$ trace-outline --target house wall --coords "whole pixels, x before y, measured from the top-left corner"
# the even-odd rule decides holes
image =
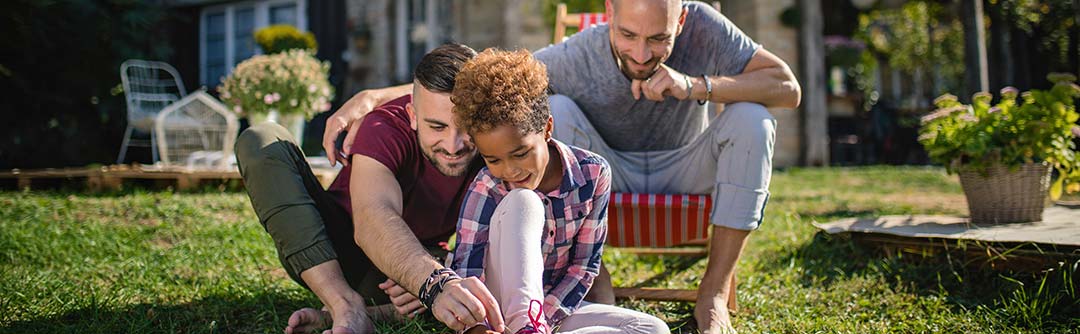
[[[737,26],[767,50],[784,60],[798,77],[800,71],[799,67],[798,30],[783,26],[780,21],[780,13],[790,6],[796,6],[796,0],[772,0],[742,1],[729,0],[721,1],[723,14]],[[780,108],[773,108],[769,110],[777,120],[777,136],[774,148],[774,167],[783,167],[799,165],[802,157],[802,120],[797,110]]]

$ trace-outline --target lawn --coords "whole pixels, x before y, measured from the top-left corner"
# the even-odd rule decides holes
[[[272,243],[256,220],[244,192],[211,190],[184,194],[136,189],[109,194],[90,194],[77,191],[0,192],[0,333],[143,333],[280,333],[291,311],[300,307],[321,305],[313,295],[289,280],[280,268]],[[941,255],[924,257],[907,254],[890,256],[845,238],[819,234],[811,224],[847,217],[863,217],[890,214],[962,214],[967,210],[956,178],[937,168],[907,167],[870,167],[866,168],[794,169],[775,172],[765,222],[752,236],[738,268],[740,310],[733,320],[740,333],[877,332],[1036,333],[1079,332],[1080,310],[1075,286],[1078,263],[1062,263],[1037,274],[990,270]],[[627,285],[645,281],[671,287],[693,287],[702,274],[706,261],[654,256],[638,256],[609,251],[604,256],[618,284]],[[692,312],[692,303],[621,301],[622,305],[658,315],[681,333]],[[431,321],[404,324],[378,323],[383,333],[449,332]]]

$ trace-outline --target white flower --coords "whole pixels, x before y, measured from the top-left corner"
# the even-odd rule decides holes
[[[324,87],[322,90],[323,95],[325,96],[329,96],[330,92],[328,87]]]
[[[240,105],[234,105],[233,107],[233,111],[238,114],[242,113],[242,109]]]
[[[272,94],[268,94],[263,97],[263,99],[264,103],[268,105],[274,103],[273,95]]]
[[[290,99],[289,104],[292,107],[296,107],[298,104],[298,100],[296,99]]]
[[[317,90],[317,86],[314,84],[310,84],[308,87],[308,92],[311,93],[315,93]]]

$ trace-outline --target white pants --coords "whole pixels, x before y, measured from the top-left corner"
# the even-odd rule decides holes
[[[541,243],[545,224],[545,209],[538,194],[529,190],[517,189],[512,191],[498,204],[490,222],[488,247],[485,259],[485,284],[499,303],[510,334],[530,324],[529,309],[532,299],[544,303],[544,294],[542,278],[544,267]],[[666,324],[654,316],[615,306],[582,302],[581,307],[561,322],[559,333],[597,334],[602,333],[671,333]],[[532,316],[537,317],[540,311],[535,305]],[[542,324],[547,321],[540,317]]]
[[[554,137],[563,142],[597,153],[608,160],[612,169],[612,191],[619,192],[674,194],[712,194],[713,210],[709,217],[712,224],[743,230],[752,230],[758,228],[769,194],[776,121],[762,105],[754,103],[729,103],[720,115],[709,122],[709,126],[688,145],[673,150],[640,152],[623,152],[612,149],[598,133],[577,105],[567,96],[555,95],[549,98],[554,121]],[[699,129],[687,129],[687,131],[702,131]]]

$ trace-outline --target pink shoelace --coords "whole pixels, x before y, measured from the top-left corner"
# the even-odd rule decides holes
[[[543,307],[543,303],[535,299],[530,301],[530,304],[528,314],[531,327],[526,327],[516,333],[520,334],[541,333],[545,334],[549,333],[549,327],[540,321],[544,319]],[[539,306],[535,316],[533,310],[534,303]]]

